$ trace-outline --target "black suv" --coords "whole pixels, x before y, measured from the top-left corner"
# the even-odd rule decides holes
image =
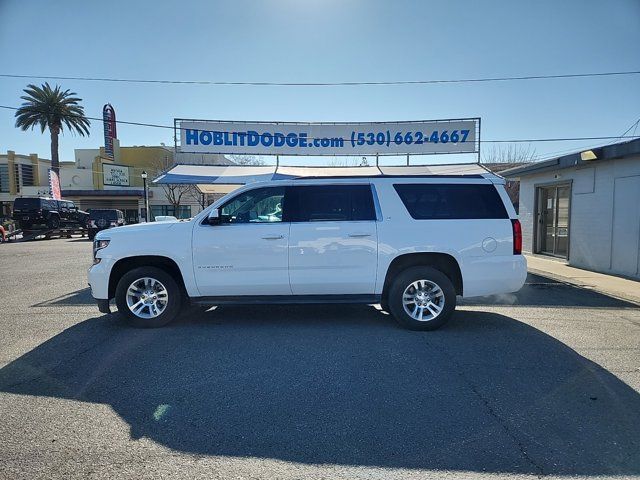
[[[13,218],[23,230],[28,230],[35,227],[39,229],[43,228],[54,229],[65,227],[87,228],[89,213],[79,210],[72,201],[60,200],[56,200],[48,198],[26,198],[15,198],[13,208]]]
[[[89,218],[88,235],[91,240],[95,237],[96,233],[102,230],[114,227],[126,225],[123,212],[121,210],[113,209],[89,209]]]

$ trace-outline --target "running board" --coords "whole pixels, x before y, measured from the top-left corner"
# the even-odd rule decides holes
[[[192,303],[203,305],[252,305],[275,304],[375,304],[379,303],[381,299],[381,295],[358,294],[354,295],[281,295],[271,296],[267,295],[263,296],[218,296],[196,297],[189,298]]]

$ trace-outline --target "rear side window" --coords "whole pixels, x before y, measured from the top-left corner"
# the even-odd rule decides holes
[[[106,209],[108,210],[98,209],[92,209],[89,218],[93,220],[100,219],[112,220],[116,220],[117,216],[117,210],[112,210]]]
[[[17,198],[14,202],[14,208],[20,210],[25,209],[38,209],[42,208],[40,202],[42,201],[38,198]]]
[[[372,220],[376,219],[370,184],[360,185],[334,185],[300,186],[289,187],[287,192],[288,204],[292,206],[291,215],[291,221],[296,222],[333,221],[349,221]]]
[[[421,220],[432,219],[505,219],[509,217],[500,197],[494,186],[490,184],[395,184],[394,187],[412,218]]]

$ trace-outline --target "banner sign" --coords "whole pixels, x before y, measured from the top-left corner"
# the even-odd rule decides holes
[[[113,139],[117,138],[116,121],[115,111],[110,103],[103,106],[103,116],[104,136],[105,152],[106,156],[112,159],[114,158]]]
[[[124,165],[106,164],[106,162],[103,166],[103,185],[120,186],[130,186],[129,173],[129,167]]]
[[[50,189],[49,194],[53,199],[57,200],[61,200],[61,191],[60,182],[58,174],[51,169],[48,170],[49,176],[49,187]]]
[[[359,123],[257,123],[175,119],[175,124],[179,132],[180,143],[177,147],[178,151],[188,153],[245,154],[270,155],[383,155],[470,153],[478,152],[479,119],[443,120],[411,122]]]

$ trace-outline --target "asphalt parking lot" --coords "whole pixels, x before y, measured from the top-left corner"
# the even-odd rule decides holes
[[[399,478],[577,476],[640,476],[640,307],[531,274],[521,293],[463,304],[449,325],[437,332],[412,332],[399,329],[388,315],[371,306],[223,307],[207,312],[195,311],[163,330],[135,330],[96,310],[86,285],[86,272],[91,260],[91,243],[79,238],[0,245],[0,478]]]

